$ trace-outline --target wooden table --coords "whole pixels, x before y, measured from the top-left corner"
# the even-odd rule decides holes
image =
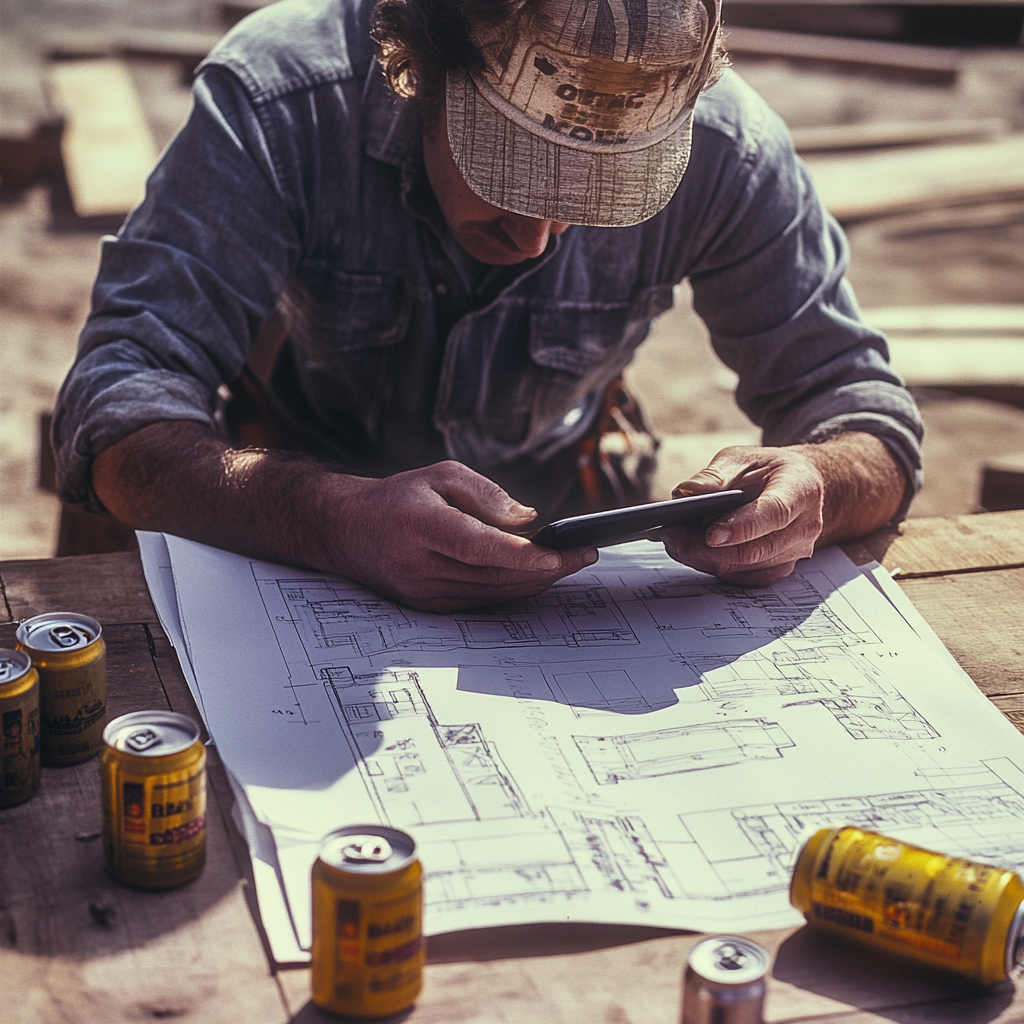
[[[42,790],[29,803],[0,813],[0,1016],[9,1024],[109,1024],[166,1019],[245,1024],[325,1020],[308,1001],[308,970],[274,968],[251,909],[253,889],[247,850],[230,819],[232,796],[214,749],[210,751],[209,863],[198,880],[176,892],[149,894],[126,889],[106,877],[101,866],[99,773],[95,761],[66,769],[44,769]],[[432,938],[424,994],[406,1019],[415,1023],[518,1022],[533,1024],[673,1024],[678,1020],[681,968],[700,935],[642,928],[549,925],[498,928]],[[888,569],[902,569],[897,581],[981,689],[1024,732],[1024,512],[1004,512],[949,520],[916,520],[846,549],[858,563],[876,556]],[[897,1022],[901,1024],[975,1024],[1024,1020],[1024,983],[982,991],[941,974],[800,928],[751,934],[776,957],[766,1010],[769,1021]],[[158,624],[136,553],[0,563],[0,647],[13,647],[15,624],[28,616],[55,609],[85,612],[103,623],[108,648],[109,714],[166,706],[198,717],[174,653]]]

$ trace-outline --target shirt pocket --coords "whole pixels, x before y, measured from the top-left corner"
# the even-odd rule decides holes
[[[633,353],[646,336],[652,319],[673,304],[671,286],[654,286],[643,291],[626,302],[560,302],[548,308],[533,306],[530,318],[530,359],[534,367],[531,385],[531,409],[529,434],[534,437],[545,432],[594,392],[605,388],[631,360]]]
[[[304,266],[300,275],[289,283],[283,298],[283,305],[290,321],[292,341],[302,350],[329,363],[341,355],[363,350],[388,348],[400,342],[406,335],[410,316],[410,305],[403,275],[389,272],[358,272],[334,269],[327,264],[310,262]]]

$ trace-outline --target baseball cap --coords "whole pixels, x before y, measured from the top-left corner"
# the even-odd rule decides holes
[[[547,0],[496,28],[473,28],[473,35],[486,63],[481,71],[449,71],[446,92],[448,136],[455,162],[470,188],[493,206],[535,218],[595,226],[627,226],[646,220],[664,207],[677,189],[689,159],[694,105],[714,62],[719,28],[720,0]]]

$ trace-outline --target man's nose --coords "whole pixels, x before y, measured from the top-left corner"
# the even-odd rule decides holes
[[[510,239],[519,251],[530,257],[536,257],[543,253],[547,245],[552,226],[551,221],[527,217],[523,215],[506,213],[502,220],[502,225]]]

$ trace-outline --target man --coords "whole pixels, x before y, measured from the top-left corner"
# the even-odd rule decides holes
[[[762,496],[703,531],[679,528],[665,535],[669,555],[731,581],[764,584],[785,575],[817,545],[863,535],[902,513],[918,481],[920,424],[913,403],[888,365],[884,340],[861,324],[844,276],[845,241],[816,199],[781,124],[732,73],[723,75],[715,0],[381,0],[373,26],[381,63],[374,60],[370,0],[287,0],[248,19],[223,41],[199,70],[192,116],[151,176],[146,198],[117,238],[105,240],[92,311],[55,413],[54,435],[64,496],[140,527],[166,530],[255,556],[336,571],[417,607],[446,611],[536,593],[597,559],[596,550],[548,551],[520,537],[537,514],[516,499],[542,506],[544,520],[572,506],[579,462],[619,374],[685,276],[721,357],[739,373],[738,401],[764,431],[765,448],[729,448],[679,489],[695,492],[752,484]],[[214,414],[218,387],[241,380],[272,413],[284,449],[233,447]]]

